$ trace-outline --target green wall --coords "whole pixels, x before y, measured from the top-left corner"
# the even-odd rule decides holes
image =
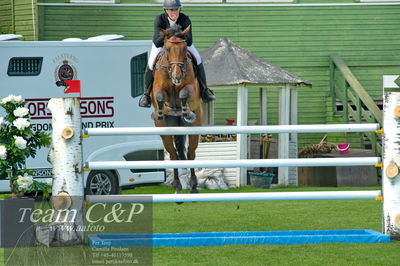
[[[2,0],[4,1],[0,1],[0,34],[9,33],[13,32],[12,31],[12,8],[11,1]]]
[[[37,0],[0,0],[0,25],[2,32],[7,33],[11,33],[23,35],[23,40],[31,41],[32,40],[38,40],[37,27]]]
[[[293,5],[275,5],[239,7],[226,4],[222,6],[211,5],[185,6],[182,11],[190,16],[193,23],[194,42],[199,50],[207,49],[222,37],[227,37],[238,45],[275,64],[286,69],[303,78],[313,82],[313,88],[299,87],[298,124],[318,124],[340,122],[340,118],[333,118],[329,87],[329,54],[338,53],[348,64],[353,72],[374,99],[381,99],[381,79],[383,74],[400,74],[400,5],[311,6]],[[151,39],[152,33],[153,18],[163,10],[157,5],[139,6],[127,6],[85,7],[65,6],[39,6],[39,40],[59,40],[69,37],[79,37],[84,38],[96,35],[114,33],[123,34],[126,39]],[[218,99],[215,105],[216,124],[225,124],[225,118],[235,118],[236,96],[234,90],[216,91]],[[270,89],[268,97],[268,124],[277,124],[278,106],[278,89]],[[258,89],[250,90],[249,119],[258,119]],[[299,135],[299,147],[311,143],[319,143],[322,134]],[[135,1],[121,0],[120,3],[155,3],[152,1]],[[298,1],[298,3],[319,3],[323,1],[309,1]],[[356,1],[328,1],[338,3],[353,3]]]

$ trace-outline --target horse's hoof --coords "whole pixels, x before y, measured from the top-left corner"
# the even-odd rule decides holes
[[[180,182],[181,181],[178,181],[174,180],[171,185],[172,185],[172,186],[175,190],[175,194],[181,194],[182,192],[182,186]]]
[[[191,194],[195,194],[200,192],[196,189],[198,188],[193,188],[195,189],[191,189],[190,192]]]
[[[183,117],[185,122],[189,123],[190,124],[194,123],[196,120],[196,114],[192,112],[188,113],[190,114],[185,114]]]
[[[175,194],[180,194],[183,192],[181,190],[177,190],[176,189]],[[180,205],[184,203],[185,202],[174,202],[179,205]]]

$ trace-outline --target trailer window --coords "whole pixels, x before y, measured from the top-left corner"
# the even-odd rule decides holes
[[[143,53],[132,58],[131,61],[131,93],[132,97],[136,97],[142,94],[143,94],[145,88],[144,75],[147,63],[147,53]]]
[[[123,156],[126,161],[137,161],[158,160],[164,160],[164,150],[139,150],[141,151],[136,151],[126,154]],[[131,172],[135,173],[140,172],[146,172],[163,171],[163,169],[160,169],[156,168],[156,164],[154,169],[131,169]]]
[[[7,72],[8,76],[36,76],[40,74],[42,65],[43,57],[14,57],[10,59],[8,66],[8,70]]]

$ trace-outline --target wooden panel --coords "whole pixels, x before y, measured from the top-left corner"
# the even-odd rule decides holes
[[[0,34],[5,33],[12,33],[12,11],[11,0],[3,0],[1,1],[0,2]]]
[[[208,143],[204,142],[200,143],[196,152],[196,160],[211,160],[216,158],[226,160],[236,160],[238,157],[237,152],[238,154],[237,143],[235,142],[214,142]],[[238,186],[239,182],[239,168],[225,168],[223,173],[228,183],[229,187],[233,187]]]
[[[32,14],[37,12],[36,0],[30,1],[32,0],[20,0],[18,1],[14,1],[14,28],[16,34],[20,34],[24,36],[23,40],[35,40],[37,23],[37,18]]]

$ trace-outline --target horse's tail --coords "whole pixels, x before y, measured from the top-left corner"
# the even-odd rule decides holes
[[[175,147],[178,154],[179,161],[180,160],[187,160],[186,151],[186,135],[175,135],[174,137]]]

